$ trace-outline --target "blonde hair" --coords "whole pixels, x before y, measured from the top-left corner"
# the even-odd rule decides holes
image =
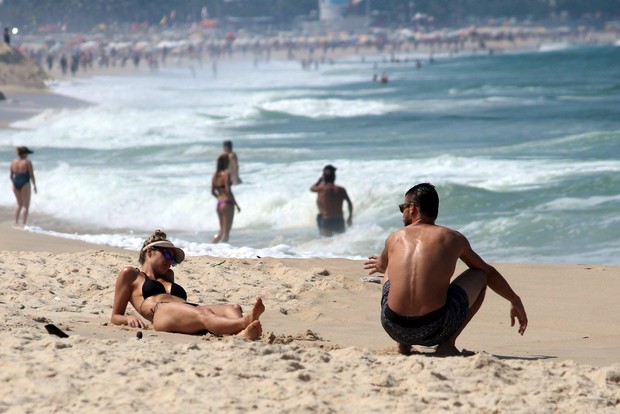
[[[139,257],[139,262],[140,264],[144,264],[146,256],[146,250],[143,249],[147,246],[147,245],[158,241],[167,240],[167,236],[165,232],[161,229],[157,229],[154,233],[145,240],[142,246]]]

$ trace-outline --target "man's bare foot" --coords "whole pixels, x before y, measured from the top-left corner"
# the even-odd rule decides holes
[[[453,345],[448,345],[446,346],[438,345],[433,355],[439,357],[445,357],[456,356],[467,357],[471,356],[475,354],[475,352],[464,349],[460,351]]]
[[[261,322],[257,320],[252,322],[243,330],[236,335],[249,340],[255,340],[261,337],[262,333],[262,327]]]
[[[403,355],[408,356],[416,354],[421,354],[421,352],[417,351],[416,350],[413,346],[400,343],[397,343],[397,345],[396,349],[398,353]]]
[[[406,355],[406,356],[411,355],[412,347],[409,345],[404,344],[400,343],[397,343],[397,350],[399,354]]]

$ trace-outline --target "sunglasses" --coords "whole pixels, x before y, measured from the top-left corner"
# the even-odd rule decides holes
[[[412,206],[413,202],[409,202],[409,203],[398,204],[400,205],[398,206],[401,213],[403,213],[405,209],[407,209],[411,204]]]
[[[166,260],[172,262],[172,266],[175,266],[177,263],[173,254],[168,250],[164,248],[160,248],[155,246],[150,249],[155,250],[161,252]]]

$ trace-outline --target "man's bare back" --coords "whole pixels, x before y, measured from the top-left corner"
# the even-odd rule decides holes
[[[451,278],[454,273],[457,261],[463,249],[463,237],[457,232],[450,229],[432,224],[414,224],[406,227],[390,235],[386,242],[386,248],[389,259],[388,265],[385,273],[392,286],[388,299],[388,303],[391,309],[402,315],[420,316],[440,308],[446,303],[446,296]]]
[[[323,183],[317,195],[317,204],[319,211],[325,219],[338,218],[343,218],[343,204],[347,195],[347,194],[344,188],[332,183]]]

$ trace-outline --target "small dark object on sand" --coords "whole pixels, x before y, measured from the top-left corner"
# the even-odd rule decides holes
[[[69,335],[64,332],[56,326],[52,324],[49,324],[45,325],[45,328],[49,334],[59,336],[57,337],[63,338],[67,338]]]
[[[142,339],[143,335],[144,334],[140,331],[139,330],[136,334],[136,336],[138,339]]]

